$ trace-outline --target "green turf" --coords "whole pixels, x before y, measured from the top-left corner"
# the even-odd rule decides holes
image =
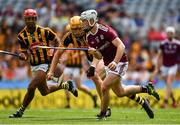
[[[180,124],[180,109],[156,109],[154,110],[155,114],[155,118],[153,119],[149,119],[145,112],[143,110],[137,109],[123,109],[113,108],[112,111],[112,116],[106,120],[96,120],[95,115],[99,110],[100,109],[55,109],[49,110],[51,109],[31,110],[33,109],[26,110],[25,114],[24,114],[23,118],[13,119],[8,118],[9,115],[15,112],[15,110],[0,110],[0,124],[72,124],[70,125],[79,124],[129,124]]]

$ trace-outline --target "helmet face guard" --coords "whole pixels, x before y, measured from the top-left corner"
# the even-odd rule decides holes
[[[74,37],[81,37],[85,34],[83,30],[82,20],[81,22],[80,17],[81,16],[73,16],[70,20],[70,24],[69,22],[71,32],[76,36]]]
[[[37,21],[37,17],[26,17],[24,18],[25,22],[31,22],[29,23],[33,22],[36,22]]]
[[[85,34],[82,28],[72,28],[71,31],[72,32],[74,36],[79,38],[85,35]]]

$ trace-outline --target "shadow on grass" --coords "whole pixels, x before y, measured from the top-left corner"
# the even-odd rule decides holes
[[[51,122],[55,122],[56,120],[57,124],[59,122],[63,122],[70,123],[71,122],[72,124],[73,120],[75,122],[93,122],[100,121],[95,118],[97,117],[77,117],[71,118],[73,117],[69,118],[66,118],[68,117],[64,118],[50,117],[34,117],[29,116],[21,118],[24,119],[25,121],[25,119],[33,121],[46,122],[50,123]]]

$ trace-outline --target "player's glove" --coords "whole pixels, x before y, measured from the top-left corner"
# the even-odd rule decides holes
[[[87,77],[93,77],[95,73],[95,67],[94,66],[90,66],[88,70],[87,71]]]
[[[24,53],[20,53],[19,55],[19,59],[22,60],[26,61],[27,59],[26,55]]]

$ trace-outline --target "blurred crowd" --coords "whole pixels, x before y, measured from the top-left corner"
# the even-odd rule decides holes
[[[17,0],[8,0],[13,2],[12,4],[8,4],[4,9],[0,9],[0,50],[5,50],[13,52],[18,54],[18,45],[16,37],[18,33],[24,27],[24,23],[22,14],[24,9],[29,8],[35,8],[38,13],[38,23],[39,25],[52,28],[58,35],[61,39],[64,32],[64,27],[68,24],[69,18],[74,15],[78,15],[84,10],[92,8],[97,10],[99,14],[99,22],[107,24],[113,27],[117,32],[119,36],[126,46],[126,51],[127,51],[130,63],[128,71],[125,77],[125,79],[135,80],[137,82],[146,81],[149,77],[154,68],[156,61],[158,49],[159,41],[166,39],[165,28],[168,25],[175,26],[177,33],[176,38],[180,39],[179,29],[180,21],[180,8],[172,9],[167,10],[167,12],[160,26],[156,27],[149,25],[148,29],[145,33],[141,30],[146,24],[142,14],[140,13],[127,13],[127,9],[124,5],[125,0],[76,0],[78,1],[70,0],[35,0],[23,1],[24,3],[23,8],[20,8],[21,11],[14,11],[13,1],[14,3]],[[28,63],[20,61],[16,58],[11,56],[0,55],[0,80],[22,80],[27,79],[30,75],[30,69]],[[0,0],[1,5],[7,0]],[[176,78],[180,80],[179,73]]]

